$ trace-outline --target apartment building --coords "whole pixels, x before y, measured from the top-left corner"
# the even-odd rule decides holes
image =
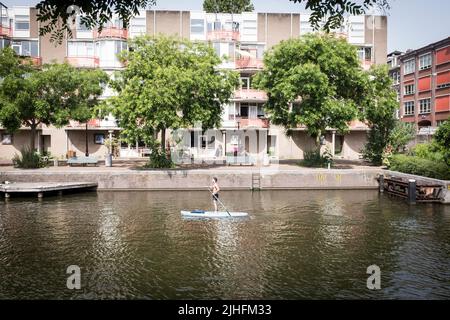
[[[393,82],[392,88],[396,91],[397,95],[397,101],[400,101],[400,97],[401,93],[400,88],[400,74],[401,72],[400,67],[401,69],[400,62],[400,57],[404,53],[400,51],[393,51],[387,55],[387,64],[389,69],[388,72]],[[400,117],[400,108],[399,108],[396,113],[397,118],[399,119]]]
[[[402,121],[416,124],[419,134],[433,134],[437,127],[443,122],[449,119],[450,115],[450,37],[415,50],[411,50],[407,52],[399,58],[401,66],[401,97],[400,101],[401,109],[401,117]]]
[[[239,71],[241,78],[241,86],[234,94],[229,104],[224,107],[222,127],[204,133],[193,130],[184,143],[194,157],[215,158],[230,155],[248,155],[249,162],[258,162],[268,155],[274,155],[281,159],[298,159],[303,157],[303,152],[311,149],[315,142],[305,133],[305,128],[298,128],[291,137],[286,137],[282,128],[271,125],[264,111],[264,104],[267,99],[265,92],[253,89],[252,76],[263,68],[263,53],[284,39],[300,37],[313,31],[309,22],[309,15],[298,13],[272,13],[212,14],[199,11],[187,11],[147,10],[132,19],[128,29],[124,29],[119,19],[115,19],[99,33],[95,30],[89,30],[77,21],[72,38],[66,38],[60,46],[55,47],[48,37],[38,37],[39,25],[35,22],[36,12],[34,8],[13,7],[8,10],[4,20],[9,27],[9,32],[1,32],[5,45],[11,45],[18,54],[35,57],[38,64],[51,61],[66,62],[81,68],[101,68],[110,74],[122,68],[116,56],[121,50],[127,50],[127,40],[142,34],[155,35],[160,34],[175,35],[195,41],[207,41],[220,56],[227,57],[220,67]],[[89,153],[102,159],[108,150],[101,142],[111,134],[116,136],[120,129],[111,116],[104,119],[93,119],[87,125],[74,122],[62,129],[41,128],[36,142],[40,149],[62,157],[69,152],[84,154],[87,148]],[[346,19],[344,26],[336,32],[357,47],[362,66],[367,69],[373,64],[385,64],[387,54],[387,18],[383,16],[351,16]],[[357,159],[366,139],[367,128],[363,123],[353,122],[349,134],[341,136],[331,129],[326,133],[324,142],[329,145],[336,156],[348,159]],[[12,136],[3,130],[4,139],[0,143],[0,158],[10,159],[26,140],[28,130],[24,129]],[[129,145],[121,144],[120,157],[138,157],[146,154],[146,149],[142,142]],[[33,52],[22,49],[26,41],[35,41]],[[103,99],[114,93],[106,87]],[[22,45],[19,50],[19,41]]]

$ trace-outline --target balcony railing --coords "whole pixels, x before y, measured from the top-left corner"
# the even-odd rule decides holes
[[[371,60],[361,60],[361,64],[364,70],[369,70],[372,64],[373,64]]]
[[[94,38],[114,38],[127,39],[128,37],[128,30],[123,28],[111,27],[105,27],[107,28],[103,28],[101,32],[95,31],[94,32]]]
[[[242,57],[237,59],[236,60],[235,62],[237,70],[238,69],[262,69],[263,67],[263,63],[262,59],[259,59],[247,57]]]
[[[21,56],[22,65],[23,64],[30,64],[30,63],[34,66],[41,66],[42,64],[42,59],[43,58],[39,57]]]
[[[222,40],[225,41],[239,41],[240,37],[240,33],[238,31],[224,30],[216,30],[212,31],[207,32],[207,40],[216,41]]]
[[[99,66],[99,58],[97,57],[66,57],[66,61],[71,65],[77,67],[94,68]]]
[[[235,121],[239,123],[239,127],[244,129],[249,128],[269,128],[269,120],[264,118],[252,119],[244,118],[240,118]]]
[[[238,100],[261,101],[266,101],[267,99],[267,93],[261,90],[251,89],[241,89],[234,92],[234,99]]]
[[[12,29],[10,27],[2,25],[0,25],[0,36],[4,36],[11,37],[12,35]]]
[[[89,129],[104,129],[113,128],[117,127],[117,123],[115,120],[105,119],[92,119],[87,122],[88,128]],[[86,127],[86,123],[84,122],[80,122],[72,120],[70,120],[69,123],[68,128],[81,129],[85,129]]]

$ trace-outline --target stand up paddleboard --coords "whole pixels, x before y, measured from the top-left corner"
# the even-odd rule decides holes
[[[237,212],[217,211],[218,212],[212,211],[197,210],[194,210],[190,211],[181,211],[182,216],[189,217],[195,217],[216,218],[237,217],[244,217],[248,216],[248,213],[244,212]]]

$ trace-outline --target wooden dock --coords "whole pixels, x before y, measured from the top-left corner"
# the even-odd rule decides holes
[[[42,198],[45,193],[56,193],[61,194],[66,191],[76,191],[89,190],[96,189],[98,184],[91,182],[27,182],[16,182],[18,183],[0,184],[0,190],[4,195],[5,198],[9,198],[13,194],[37,194],[37,198]]]
[[[386,177],[382,175],[378,177],[380,192],[385,192],[391,195],[406,199],[411,203],[422,202],[442,202],[442,196],[445,186],[441,184],[431,183],[425,181],[401,178],[402,177],[390,176]]]

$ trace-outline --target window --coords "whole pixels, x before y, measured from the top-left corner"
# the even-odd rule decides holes
[[[364,48],[358,48],[358,56],[359,60],[362,60],[360,61],[364,60]]]
[[[371,61],[372,59],[372,48],[370,48],[366,47],[365,49],[364,47],[365,60],[367,61]]]
[[[94,134],[94,143],[97,144],[104,144],[105,136],[104,134]]]
[[[9,18],[6,16],[0,16],[0,25],[7,27],[11,26],[10,25],[9,22]]]
[[[432,64],[432,58],[430,53],[425,55],[420,56],[419,61],[419,69],[422,70],[430,68]]]
[[[415,72],[415,61],[414,59],[410,59],[412,60],[405,61],[404,66],[404,74],[409,74]]]
[[[5,38],[4,39],[0,39],[0,50],[4,49],[5,48],[10,46],[10,40]]]
[[[430,113],[431,111],[431,99],[424,99],[419,101],[419,113],[421,114]]]
[[[414,101],[409,101],[404,103],[404,115],[413,115],[414,113]]]
[[[404,95],[410,95],[415,93],[415,85],[413,84],[408,84],[410,85],[405,85],[404,90]]]
[[[33,41],[25,40],[23,41],[13,41],[12,44],[12,48],[16,53],[17,55],[22,56],[26,56],[37,57],[39,56],[38,45],[38,41]]]
[[[246,35],[253,36],[251,35],[256,36],[257,32],[257,24],[256,20],[244,20],[243,23],[243,33]]]
[[[264,109],[262,104],[258,104],[257,109],[257,117],[260,118],[265,118],[265,114]]]
[[[212,29],[217,30],[222,30],[222,25],[220,21],[215,21],[213,25],[215,27]]]
[[[400,83],[400,72],[396,71],[392,73],[391,76],[392,79],[394,84],[397,85]]]
[[[249,89],[250,87],[250,78],[246,77],[242,77],[240,78],[241,84],[241,88],[245,90]]]
[[[202,19],[191,19],[191,33],[199,34],[203,34],[204,32],[204,20]]]
[[[240,116],[243,118],[248,118],[249,112],[249,106],[246,104],[241,104],[240,109]]]
[[[123,41],[115,41],[115,53],[116,55],[123,51],[128,49],[127,44],[127,42]]]
[[[130,27],[130,34],[136,35],[145,34],[146,32],[146,19],[144,18],[134,18],[131,20]]]
[[[201,140],[201,148],[204,149],[214,150],[215,148],[215,136],[208,137],[207,135],[202,135],[200,136]]]
[[[30,17],[27,15],[16,15],[15,18],[15,30],[20,31],[28,31],[30,26]]]
[[[90,57],[94,56],[94,46],[93,42],[87,41],[71,41],[73,42],[68,42],[68,56],[73,57]]]
[[[11,134],[5,133],[4,132],[1,136],[1,144],[6,145],[11,145],[12,143],[12,138],[13,138]]]

